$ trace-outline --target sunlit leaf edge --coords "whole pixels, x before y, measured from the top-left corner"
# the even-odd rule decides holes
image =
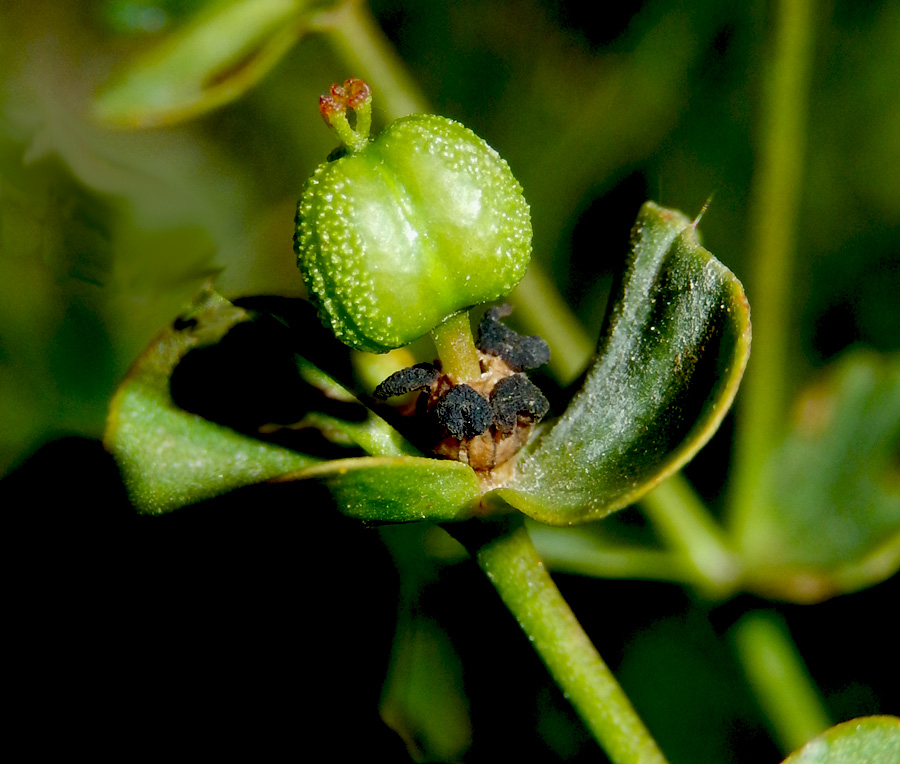
[[[750,567],[742,574],[742,587],[755,594],[771,599],[803,604],[815,604],[839,595],[851,593],[871,587],[889,578],[900,570],[900,532],[892,535],[861,558],[836,567],[789,565],[774,565],[766,567]]]

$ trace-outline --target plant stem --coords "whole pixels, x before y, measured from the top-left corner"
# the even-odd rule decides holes
[[[429,112],[426,100],[376,21],[364,0],[349,0],[339,5],[336,10],[324,13],[316,19],[316,28],[326,34],[337,55],[346,65],[350,73],[364,80],[377,89],[376,103],[378,110],[383,110],[391,121],[405,115]]]
[[[511,296],[511,301],[515,305],[517,318],[525,326],[528,333],[540,335],[551,348],[550,367],[562,385],[567,385],[574,381],[587,366],[595,350],[595,341],[587,334],[579,321],[573,314],[552,283],[536,263],[532,262],[523,278]]]
[[[614,764],[665,764],[666,760],[618,683],[587,636],[542,563],[522,522],[519,518],[513,526],[483,542],[468,547],[527,636],[554,679]]]
[[[529,533],[542,561],[552,571],[604,579],[643,579],[676,583],[685,586],[697,586],[696,575],[680,555],[669,551],[630,545],[596,537],[590,524],[568,527],[553,527],[534,522],[528,524]]]
[[[739,398],[735,476],[731,498],[731,518],[738,532],[752,509],[753,497],[758,495],[763,462],[782,435],[787,405],[786,383],[790,373],[789,340],[792,263],[796,248],[797,220],[802,181],[806,137],[807,105],[813,47],[813,0],[781,0],[776,3],[775,37],[762,108],[763,133],[753,185],[749,232],[752,239],[750,260],[755,267],[748,284],[748,296],[753,307],[753,349]]]
[[[456,383],[477,380],[481,374],[481,370],[478,353],[475,347],[467,310],[455,314],[432,330],[432,335],[441,364],[443,373],[447,375]]]
[[[710,598],[724,598],[733,592],[739,577],[739,565],[735,556],[724,539],[721,529],[683,475],[679,473],[669,478],[641,500],[642,508],[652,521],[668,545],[681,552],[684,561],[692,572],[693,585]]]
[[[795,646],[791,640],[784,623],[773,615],[759,612],[749,614],[739,622],[735,636],[738,652],[749,682],[772,725],[784,753],[798,749],[811,739],[829,727],[831,723],[817,691]]]

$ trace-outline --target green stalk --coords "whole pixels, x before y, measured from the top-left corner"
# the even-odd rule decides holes
[[[467,310],[455,314],[431,331],[443,372],[457,384],[480,379],[481,371],[478,353],[475,347]]]
[[[526,328],[526,333],[539,334],[552,349],[549,366],[562,385],[569,385],[585,370],[595,352],[596,342],[586,333],[579,320],[575,317],[550,280],[537,264],[532,262],[522,280],[513,292],[512,301],[516,308],[516,316]]]
[[[696,574],[685,562],[682,556],[674,552],[620,543],[614,543],[594,538],[591,525],[582,525],[570,527],[552,527],[535,522],[528,524],[529,534],[544,564],[552,571],[597,578],[616,579],[642,579],[675,583],[685,586],[697,586]]]
[[[801,657],[791,639],[783,622],[770,614],[752,613],[739,622],[735,636],[738,652],[748,680],[771,724],[784,753],[796,750],[829,727],[831,722]]]
[[[520,519],[514,527],[494,536],[487,541],[470,545],[470,550],[527,636],[555,681],[614,764],[665,764],[666,760],[618,683],[592,644],[542,563]]]
[[[762,129],[757,168],[753,183],[749,231],[753,271],[746,287],[753,310],[753,349],[739,397],[735,476],[731,504],[732,521],[738,532],[752,510],[753,497],[758,495],[763,463],[782,435],[788,402],[787,382],[791,369],[789,349],[793,263],[797,238],[797,221],[803,175],[806,138],[807,105],[813,49],[813,0],[781,0],[775,3],[775,36],[762,107]]]
[[[365,0],[349,0],[339,5],[336,10],[323,14],[316,19],[316,28],[326,34],[334,51],[347,66],[348,74],[361,78],[377,89],[377,103],[390,120],[415,113],[428,113],[429,109],[426,100],[376,21]]]
[[[721,599],[733,593],[739,579],[739,563],[723,536],[722,530],[682,474],[678,473],[661,484],[641,500],[641,506],[668,545],[679,552],[685,565],[692,573],[692,585],[710,598]]]

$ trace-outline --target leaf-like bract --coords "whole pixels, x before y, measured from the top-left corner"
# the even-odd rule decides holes
[[[782,443],[771,452],[749,513],[736,528],[736,544],[744,561],[749,586],[763,595],[808,603],[871,585],[892,575],[900,565],[900,357],[855,351],[838,362],[799,399],[795,417]]]
[[[680,213],[647,202],[641,210],[632,232],[632,248],[620,284],[610,303],[597,359],[566,411],[520,458],[516,477],[496,492],[503,500],[543,523],[565,525],[599,518],[634,501],[688,461],[714,433],[733,400],[749,354],[750,340],[749,308],[740,283],[731,272],[698,243],[694,223]]]
[[[169,391],[169,379],[176,364],[191,347],[215,339],[243,317],[242,312],[217,295],[208,292],[185,316],[185,329],[170,328],[163,332],[138,361],[119,388],[111,404],[104,444],[117,461],[130,497],[140,511],[153,514],[166,512],[216,496],[242,486],[264,481],[271,477],[315,463],[314,458],[257,440],[183,410],[174,404]]]
[[[319,428],[337,440],[351,442],[372,456],[318,462],[318,458],[256,439],[177,407],[170,394],[170,379],[174,368],[191,348],[217,341],[235,324],[248,316],[215,293],[204,293],[184,315],[176,328],[167,329],[152,343],[119,388],[110,408],[105,444],[116,459],[132,501],[141,512],[158,514],[206,500],[241,487],[269,481],[295,485],[301,506],[334,505],[342,514],[376,522],[398,522],[427,519],[437,521],[464,519],[474,513],[482,489],[474,471],[464,463],[424,458],[372,411],[364,422],[345,421],[313,411],[302,420],[307,426]],[[316,372],[323,379],[328,375],[301,358],[302,373]],[[329,390],[333,396],[339,384],[329,377]],[[351,395],[341,387],[341,395]]]

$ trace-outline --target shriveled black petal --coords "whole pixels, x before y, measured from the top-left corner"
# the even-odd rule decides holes
[[[549,361],[550,351],[546,342],[538,336],[522,336],[502,324],[500,319],[510,314],[512,310],[510,305],[490,308],[484,315],[478,326],[476,344],[483,352],[501,358],[515,371],[520,371],[541,366]]]
[[[520,417],[531,422],[539,421],[548,411],[549,403],[538,387],[522,374],[515,374],[499,381],[491,391],[490,404],[493,415],[493,423],[499,432],[506,435],[512,432]]]
[[[431,363],[425,362],[393,373],[376,387],[374,391],[374,397],[383,400],[392,397],[398,396],[429,387],[439,376],[438,367]]]
[[[435,407],[435,414],[439,423],[448,430],[451,435],[460,440],[470,439],[485,432],[491,425],[493,418],[491,407],[486,398],[468,385],[460,384],[447,391],[440,399]]]

